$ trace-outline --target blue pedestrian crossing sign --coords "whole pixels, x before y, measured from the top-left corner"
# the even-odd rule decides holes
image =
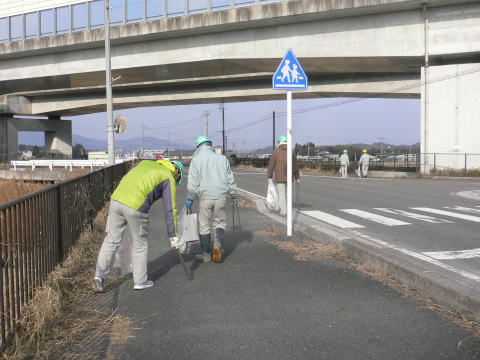
[[[299,62],[291,49],[288,49],[287,53],[286,53],[273,77],[273,89],[284,90],[304,90],[308,88],[308,79]]]

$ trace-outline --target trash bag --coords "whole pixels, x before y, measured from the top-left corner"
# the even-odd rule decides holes
[[[189,213],[188,209],[184,206],[181,211],[178,217],[178,225],[179,237],[182,237],[186,243],[196,241],[200,240],[199,239],[197,220],[197,213]]]
[[[274,211],[279,211],[279,207],[278,200],[279,200],[277,191],[276,190],[275,186],[272,179],[268,179],[268,185],[266,201],[266,205],[269,210]]]

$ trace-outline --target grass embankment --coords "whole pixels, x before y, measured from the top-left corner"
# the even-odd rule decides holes
[[[99,306],[99,302],[109,300],[98,295],[92,293],[91,286],[91,279],[94,273],[96,258],[103,240],[107,213],[107,206],[96,217],[92,231],[88,229],[82,233],[78,243],[62,266],[58,266],[49,276],[43,287],[37,291],[29,306],[24,311],[19,329],[12,343],[3,354],[2,359],[9,360],[40,359],[103,359],[108,358],[108,345],[112,343],[122,343],[130,338],[134,330],[131,319],[118,315],[111,306]],[[98,347],[99,342],[104,345]]]
[[[36,191],[50,185],[50,184],[37,183],[24,181],[20,180],[0,180],[0,204],[2,204]]]

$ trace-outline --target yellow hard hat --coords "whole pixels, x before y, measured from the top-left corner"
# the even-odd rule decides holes
[[[363,149],[362,152],[365,153],[367,152],[367,149]]]

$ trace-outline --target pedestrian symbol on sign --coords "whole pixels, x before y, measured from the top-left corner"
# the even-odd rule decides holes
[[[308,83],[308,79],[302,68],[300,64],[291,50],[289,49],[284,57],[277,70],[273,77],[273,89],[290,90],[300,90],[307,89]]]

